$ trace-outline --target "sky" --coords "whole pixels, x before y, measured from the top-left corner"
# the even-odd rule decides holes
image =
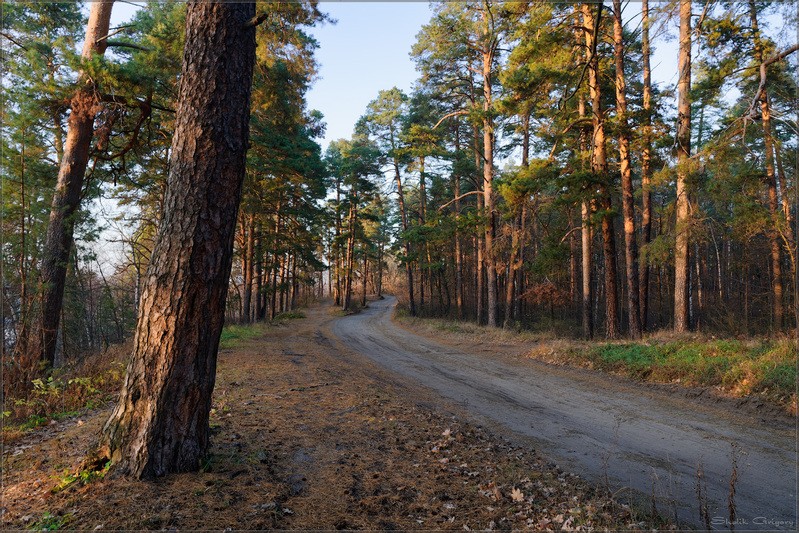
[[[316,55],[321,66],[320,76],[308,94],[308,109],[318,109],[325,115],[327,131],[322,143],[324,149],[331,140],[350,137],[356,121],[364,112],[368,103],[376,97],[379,91],[396,86],[408,93],[417,75],[409,54],[419,29],[430,20],[431,13],[427,2],[322,2],[321,9],[339,22],[334,25],[328,24],[310,30],[320,45]]]

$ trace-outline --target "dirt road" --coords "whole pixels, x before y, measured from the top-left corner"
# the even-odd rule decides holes
[[[342,343],[394,372],[437,391],[440,395],[456,402],[482,422],[496,426],[511,439],[521,443],[531,438],[535,445],[570,470],[598,483],[608,483],[611,489],[633,488],[648,498],[655,492],[661,513],[701,527],[697,489],[701,467],[701,489],[706,498],[709,520],[714,529],[728,529],[730,520],[729,501],[732,466],[736,465],[734,530],[796,530],[796,429],[785,423],[766,423],[751,416],[714,405],[670,395],[595,372],[551,366],[533,361],[468,353],[448,347],[400,328],[391,321],[394,298],[372,303],[363,313],[334,321],[332,330]]]

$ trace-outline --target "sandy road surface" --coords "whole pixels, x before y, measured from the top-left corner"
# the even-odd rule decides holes
[[[593,372],[560,368],[533,361],[477,355],[447,347],[398,327],[391,320],[394,298],[372,303],[363,313],[334,321],[332,331],[344,344],[390,370],[422,384],[455,401],[480,420],[506,431],[508,438],[520,440],[532,439],[536,446],[568,468],[598,483],[607,482],[613,490],[628,486],[647,495],[656,492],[662,514],[676,513],[681,523],[700,525],[697,492],[697,468],[701,465],[709,512],[714,529],[728,529],[728,497],[734,455],[737,466],[735,530],[795,530],[797,521],[796,460],[796,429],[785,424],[767,424],[739,412],[668,395]]]

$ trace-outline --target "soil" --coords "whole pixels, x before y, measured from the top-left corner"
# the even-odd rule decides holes
[[[509,442],[488,428],[471,423],[465,410],[430,390],[387,371],[336,341],[330,326],[339,321],[323,305],[307,310],[307,317],[268,328],[263,337],[239,342],[238,347],[220,352],[212,417],[212,448],[200,473],[172,475],[152,481],[139,481],[101,473],[71,482],[110,412],[110,407],[33,430],[3,449],[2,529],[156,530],[261,529],[450,529],[650,529],[658,524],[572,473],[567,473],[527,445]]]

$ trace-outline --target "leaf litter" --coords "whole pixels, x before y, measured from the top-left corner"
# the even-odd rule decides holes
[[[199,473],[179,474],[151,481],[131,480],[111,475],[53,493],[66,472],[74,474],[95,439],[110,410],[99,410],[60,425],[58,433],[45,429],[29,433],[12,454],[4,450],[4,497],[0,517],[4,528],[25,529],[51,516],[64,528],[101,530],[212,529],[262,529],[499,530],[522,529],[569,531],[655,528],[660,523],[646,518],[573,474],[565,472],[531,449],[515,446],[468,420],[456,409],[444,406],[434,394],[387,374],[378,367],[332,342],[328,326],[333,318],[321,307],[313,308],[290,328],[278,325],[265,329],[263,335],[221,352],[211,421],[213,446]],[[300,361],[286,354],[304,353]]]

